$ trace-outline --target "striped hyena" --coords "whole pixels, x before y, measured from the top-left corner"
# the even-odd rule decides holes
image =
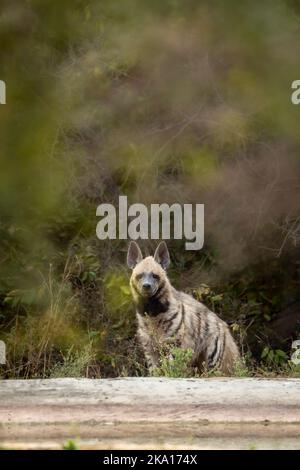
[[[130,282],[133,297],[136,308],[138,324],[138,337],[144,352],[149,369],[153,369],[159,364],[160,354],[163,346],[170,343],[185,349],[189,349],[193,351],[192,365],[200,370],[204,368],[218,368],[225,374],[229,374],[233,371],[235,362],[240,358],[238,348],[226,323],[206,307],[188,294],[178,291],[172,286],[167,276],[166,271],[170,261],[168,249],[165,242],[161,242],[155,252],[154,257],[150,256],[143,259],[140,249],[136,243],[131,241],[127,255],[128,266],[133,269]]]

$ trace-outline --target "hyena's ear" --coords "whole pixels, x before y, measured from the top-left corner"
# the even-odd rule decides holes
[[[156,249],[154,256],[155,261],[161,265],[163,269],[167,269],[170,263],[170,258],[168,249],[166,244],[163,240],[158,246]]]
[[[129,268],[133,269],[143,258],[142,253],[139,247],[135,241],[131,241],[129,245],[128,251],[127,254],[127,264]]]

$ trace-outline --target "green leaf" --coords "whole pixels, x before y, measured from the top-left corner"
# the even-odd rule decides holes
[[[265,347],[262,352],[261,355],[262,360],[264,358],[268,355],[269,351],[270,351],[268,347]]]

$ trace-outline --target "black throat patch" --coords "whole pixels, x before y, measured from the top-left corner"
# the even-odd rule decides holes
[[[142,316],[148,315],[154,317],[162,313],[165,313],[169,308],[170,303],[167,295],[164,291],[164,285],[162,285],[152,297],[146,298],[140,296],[135,286],[133,286],[138,295],[137,308],[137,312]]]

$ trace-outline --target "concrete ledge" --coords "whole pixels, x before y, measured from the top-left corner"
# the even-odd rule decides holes
[[[55,448],[70,438],[79,440],[83,448],[173,448],[245,448],[249,447],[270,448],[300,448],[300,379],[292,379],[213,378],[205,379],[129,378],[95,380],[81,379],[20,380],[0,381],[0,442],[4,447]]]

